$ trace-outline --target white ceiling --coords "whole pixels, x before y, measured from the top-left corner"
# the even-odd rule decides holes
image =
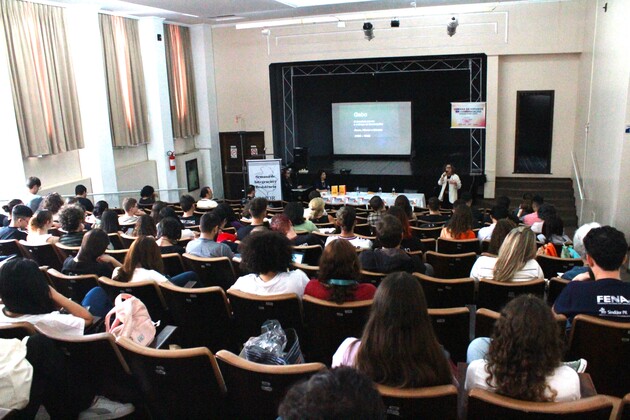
[[[146,16],[162,17],[168,21],[185,24],[196,24],[200,23],[215,24],[234,24],[242,22],[325,15],[325,16],[381,10],[409,8],[414,7],[410,0],[379,0],[350,3],[335,5],[294,8],[273,0],[129,0],[125,1],[111,0],[56,0],[57,3],[83,4],[88,3],[99,5],[102,9],[110,12],[141,17]],[[459,5],[479,3],[498,4],[507,0],[415,0],[415,7]],[[236,20],[222,20],[222,18],[238,17],[243,18]],[[531,0],[515,0],[519,1],[533,1]]]

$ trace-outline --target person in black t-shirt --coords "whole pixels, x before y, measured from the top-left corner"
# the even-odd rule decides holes
[[[80,184],[75,187],[75,194],[78,201],[83,207],[85,211],[91,212],[94,210],[94,206],[92,202],[87,198],[87,189],[84,185]]]
[[[113,257],[104,253],[109,244],[109,236],[102,230],[97,228],[89,231],[84,235],[81,244],[81,248],[75,257],[70,256],[64,262],[62,269],[62,273],[68,275],[75,275],[94,274],[98,276],[103,276],[111,278],[114,268],[123,265]]]
[[[184,227],[196,226],[199,225],[200,220],[200,216],[193,213],[196,207],[196,200],[190,195],[186,194],[181,196],[180,201],[180,205],[184,214],[178,217],[182,223]]]
[[[28,226],[30,219],[33,215],[33,211],[28,206],[22,205],[16,205],[12,210],[12,217],[9,225],[5,227],[0,228],[0,240],[7,240],[11,239],[22,240],[26,240],[28,234],[24,231]]]
[[[157,229],[157,243],[160,248],[160,253],[162,254],[177,253],[181,255],[185,253],[185,248],[178,244],[178,241],[181,237],[182,227],[180,221],[172,217],[167,217],[160,220]]]

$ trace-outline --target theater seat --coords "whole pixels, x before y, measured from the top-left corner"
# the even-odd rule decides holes
[[[409,388],[407,389],[395,388],[377,384],[377,388],[383,399],[386,409],[388,419],[413,419],[417,418],[441,420],[453,420],[457,419],[457,405],[458,393],[457,388],[453,385],[445,385],[421,388]]]

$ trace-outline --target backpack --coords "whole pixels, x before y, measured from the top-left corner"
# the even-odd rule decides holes
[[[568,245],[564,244],[562,248],[561,253],[561,258],[573,258],[571,259],[581,258],[579,254],[574,250],[572,245]]]
[[[544,255],[555,257],[559,257],[556,249],[553,243],[550,242],[542,246]]]
[[[106,332],[110,333],[117,338],[124,337],[131,339],[135,343],[142,346],[148,346],[153,340],[156,334],[156,328],[149,315],[147,308],[141,300],[129,294],[122,293],[116,297],[114,306],[106,316],[105,321]],[[115,315],[115,320],[111,322],[111,315]]]

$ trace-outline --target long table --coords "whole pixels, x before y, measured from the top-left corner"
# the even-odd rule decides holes
[[[376,195],[380,196],[387,206],[392,206],[398,196],[404,195],[409,199],[411,206],[422,207],[426,207],[425,196],[423,193],[399,193],[393,194],[389,192],[378,193],[366,192],[350,192],[343,195],[332,195],[328,192],[323,192],[321,196],[325,203],[333,205],[338,204],[346,204],[358,206],[365,205],[367,206],[371,198]]]

